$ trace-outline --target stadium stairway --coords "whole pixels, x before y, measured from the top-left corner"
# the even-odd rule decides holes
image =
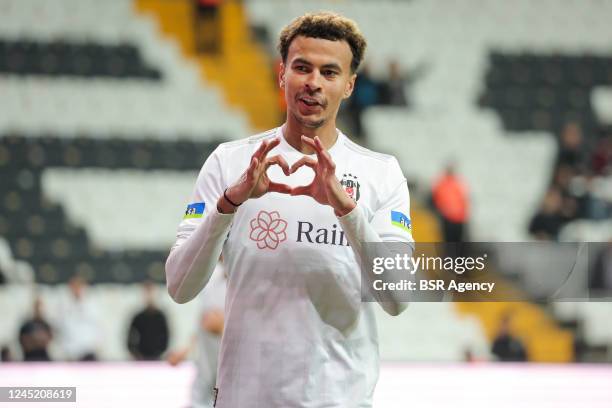
[[[222,43],[220,56],[206,56],[197,54],[194,40],[193,27],[194,16],[190,0],[136,0],[134,4],[137,11],[152,16],[165,36],[175,40],[186,57],[198,64],[201,74],[205,80],[218,85],[223,90],[228,104],[243,110],[247,113],[253,128],[257,130],[265,130],[278,125],[279,115],[277,99],[278,95],[274,85],[272,65],[263,48],[251,38],[246,15],[242,5],[236,1],[225,1],[220,10],[222,31],[221,38]]]
[[[461,314],[477,316],[483,327],[486,336],[492,342],[499,327],[499,323],[504,315],[510,313],[512,317],[511,323],[511,331],[524,342],[527,353],[528,360],[532,362],[552,362],[561,363],[574,361],[574,339],[571,331],[563,329],[540,306],[526,302],[459,302],[455,305],[457,311]]]

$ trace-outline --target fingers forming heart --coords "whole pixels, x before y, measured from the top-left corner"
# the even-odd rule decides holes
[[[307,185],[294,187],[270,181],[269,191],[280,192],[293,195],[313,195],[318,170],[320,170],[320,164],[322,164],[324,169],[334,171],[335,165],[329,154],[323,146],[321,141],[318,136],[310,138],[303,135],[301,139],[303,143],[311,147],[315,152],[317,159],[308,156],[304,156],[297,161],[289,168],[284,158],[280,154],[265,160],[266,169],[272,165],[276,164],[282,168],[285,175],[288,176],[296,172],[300,168],[304,166],[309,167],[315,172],[315,176],[311,182]],[[264,157],[279,141],[277,139],[264,146],[260,147],[259,155]]]
[[[286,176],[288,176],[291,174],[290,169],[287,162],[286,161],[281,155],[276,155],[267,159],[266,160],[266,170],[272,165],[277,165],[282,168],[283,171]]]
[[[296,162],[291,166],[291,173],[295,172],[300,168],[304,166],[311,168],[315,173],[316,178],[316,168],[318,164],[316,160],[310,157],[304,156]],[[293,196],[300,195],[311,195],[312,188],[315,178],[307,185],[299,186],[293,188],[290,194]]]
[[[290,167],[288,165],[285,159],[280,154],[266,159],[265,165],[267,170],[270,166],[277,165],[282,168],[284,175],[289,176],[298,171],[300,168],[305,166],[315,170],[317,165],[317,161],[310,157],[305,156],[301,158]],[[286,184],[274,182],[270,179],[268,191],[276,192],[293,195],[301,195],[308,194],[311,188],[312,182],[307,186],[292,187]]]
[[[266,159],[265,164],[264,162],[266,172],[269,167],[273,165],[278,165],[283,171],[286,176],[290,176],[290,169],[285,159],[281,155],[277,155]],[[274,192],[286,194],[290,194],[292,189],[289,185],[283,183],[279,183],[269,180],[268,189],[269,192]]]

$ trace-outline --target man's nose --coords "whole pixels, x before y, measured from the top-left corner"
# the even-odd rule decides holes
[[[319,72],[315,70],[313,70],[308,76],[305,85],[309,92],[315,92],[321,89],[321,76]]]

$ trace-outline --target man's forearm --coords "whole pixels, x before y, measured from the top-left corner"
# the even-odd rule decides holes
[[[215,210],[208,214],[202,222],[185,242],[171,250],[166,263],[166,275],[168,291],[172,298],[178,303],[186,303],[195,297],[204,287],[208,282],[217,263],[222,250],[223,244],[228,233],[233,219],[233,214],[221,214]]]
[[[388,257],[395,257],[394,253],[383,245],[383,241],[370,224],[367,219],[361,208],[357,206],[349,213],[339,218],[340,223],[345,235],[362,266],[363,271],[362,275],[368,280],[367,285],[371,288],[372,281],[379,280],[393,282],[398,281],[397,273],[390,272],[385,274],[378,275],[374,274],[372,268],[364,267],[364,261],[368,258],[363,243],[382,243],[378,248],[377,256]],[[408,303],[404,302],[400,299],[400,293],[392,290],[381,290],[374,293],[375,298],[381,305],[385,311],[391,315],[398,315],[407,307]],[[412,256],[412,247],[406,242],[406,249],[411,252],[407,255]]]

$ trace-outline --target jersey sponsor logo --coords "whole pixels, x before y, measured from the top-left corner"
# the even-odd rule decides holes
[[[201,218],[203,215],[205,207],[205,203],[204,202],[200,202],[198,203],[193,203],[188,205],[184,215],[184,219],[186,219]]]
[[[288,225],[287,221],[281,218],[278,211],[269,212],[262,210],[250,222],[250,231],[249,238],[257,243],[258,249],[276,249],[279,245],[287,239],[286,229]],[[297,221],[297,229],[296,242],[344,246],[350,246],[348,241],[343,231],[335,223],[329,228],[318,228],[313,223],[306,221]]]
[[[353,200],[358,201],[360,197],[360,184],[357,180],[357,176],[355,176],[349,173],[350,174],[344,174],[340,182],[343,187],[347,193]]]
[[[412,232],[411,223],[410,219],[404,214],[398,211],[391,211],[391,221],[392,225],[396,226],[409,233],[411,233]]]
[[[287,227],[287,222],[281,218],[278,211],[268,212],[262,210],[258,213],[257,217],[252,219],[250,223],[251,230],[249,238],[256,242],[259,249],[263,249],[267,248],[275,250],[279,244],[287,239],[287,235],[285,231]]]
[[[312,223],[305,221],[298,221],[297,242],[305,242],[323,244],[345,246],[349,246],[348,240],[345,238],[344,231],[338,228],[336,224],[333,224],[331,229],[323,228],[319,228],[315,229],[315,227]]]

